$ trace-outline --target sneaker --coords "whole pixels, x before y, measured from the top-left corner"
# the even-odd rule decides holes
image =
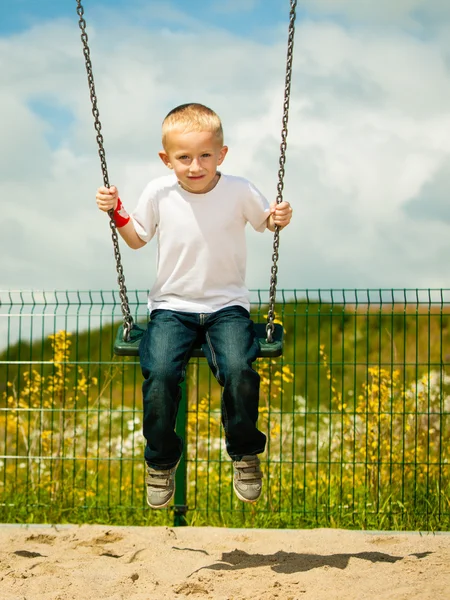
[[[174,496],[175,490],[175,475],[178,463],[172,469],[157,470],[147,464],[147,474],[146,478],[147,492],[147,503],[152,508],[162,508],[168,505]]]
[[[241,460],[233,462],[234,470],[234,474],[233,485],[235,493],[240,500],[246,502],[256,502],[261,495],[262,487],[262,473],[260,469],[260,459],[255,455],[245,455]]]

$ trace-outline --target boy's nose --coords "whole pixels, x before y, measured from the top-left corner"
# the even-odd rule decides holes
[[[199,160],[197,159],[193,159],[190,165],[190,171],[193,172],[197,172],[201,169]]]

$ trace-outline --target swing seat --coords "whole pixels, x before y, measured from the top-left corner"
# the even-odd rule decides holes
[[[258,340],[259,348],[258,357],[265,358],[272,358],[282,356],[284,330],[280,324],[274,324],[273,341],[269,343],[266,338],[266,323],[256,323],[254,326],[255,334]],[[123,325],[120,326],[117,332],[114,345],[114,353],[119,356],[139,356],[139,348],[140,342],[146,330],[146,326],[142,326],[134,323],[130,333],[130,337],[128,341],[124,341],[123,336]],[[204,357],[200,342],[193,349],[192,357]]]

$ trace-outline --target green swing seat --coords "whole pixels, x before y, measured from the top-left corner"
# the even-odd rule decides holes
[[[255,334],[258,340],[259,348],[258,357],[265,358],[270,358],[282,356],[283,335],[284,335],[283,327],[279,324],[274,324],[273,341],[269,342],[266,337],[266,323],[254,323]],[[120,326],[117,332],[114,345],[114,353],[119,356],[138,356],[140,342],[147,328],[133,322],[133,324],[128,341],[123,340],[124,336],[123,325]],[[200,342],[193,349],[192,357],[204,357]]]

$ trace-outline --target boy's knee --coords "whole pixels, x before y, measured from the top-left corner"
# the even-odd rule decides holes
[[[225,373],[227,377],[234,381],[249,380],[259,380],[259,376],[255,370],[247,364],[245,360],[233,360],[228,363],[226,368]]]
[[[143,377],[147,380],[151,380],[152,382],[167,383],[171,383],[175,382],[178,383],[181,377],[181,373],[180,369],[175,367],[170,361],[153,361],[145,365],[141,365]]]

